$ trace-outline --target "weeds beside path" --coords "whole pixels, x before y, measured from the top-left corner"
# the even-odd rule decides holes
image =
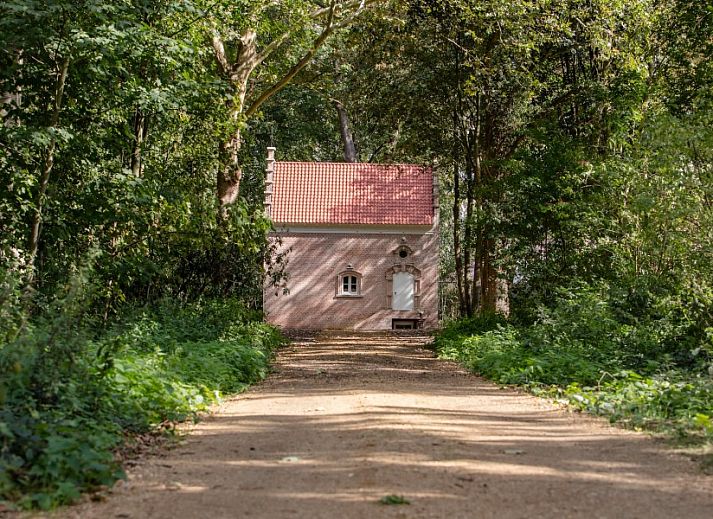
[[[713,478],[702,476],[695,465],[644,435],[610,427],[601,420],[561,410],[540,399],[492,385],[451,363],[436,360],[431,352],[421,347],[427,338],[384,335],[333,335],[296,341],[280,352],[272,375],[262,384],[223,405],[217,414],[197,426],[182,446],[144,462],[129,472],[129,481],[115,489],[105,503],[87,503],[57,512],[53,517],[150,518],[321,517],[342,519],[368,517],[450,518],[525,517],[709,517],[713,506]],[[386,505],[401,498],[411,504]]]

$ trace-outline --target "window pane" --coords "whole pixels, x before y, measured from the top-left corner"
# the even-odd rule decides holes
[[[351,292],[356,293],[357,291],[357,278],[354,276],[352,276],[351,279]]]
[[[345,293],[349,291],[349,279],[346,275],[344,278],[343,276],[343,286],[342,291]]]

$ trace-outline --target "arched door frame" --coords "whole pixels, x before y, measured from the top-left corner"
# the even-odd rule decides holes
[[[402,272],[406,272],[412,275],[414,280],[414,311],[419,311],[421,307],[420,303],[421,295],[420,289],[421,271],[411,264],[399,264],[393,266],[386,271],[386,308],[391,309],[392,307],[393,291],[393,278],[395,273]]]

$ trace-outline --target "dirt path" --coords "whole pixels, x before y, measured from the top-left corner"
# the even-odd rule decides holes
[[[281,352],[273,374],[264,384],[223,405],[219,413],[197,426],[184,445],[140,464],[105,503],[87,503],[53,515],[87,518],[373,518],[534,518],[538,517],[653,518],[713,518],[713,478],[700,475],[694,463],[674,454],[643,435],[611,428],[601,421],[559,410],[542,400],[495,387],[449,363],[436,361],[417,338],[376,337],[362,338],[336,335],[313,341],[298,341]],[[388,494],[404,495],[411,505],[384,506],[377,501]]]

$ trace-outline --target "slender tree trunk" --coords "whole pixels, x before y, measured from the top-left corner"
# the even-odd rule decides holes
[[[454,197],[453,204],[453,227],[452,225],[454,255],[456,275],[456,279],[458,292],[460,312],[462,316],[466,306],[464,293],[463,280],[463,266],[461,254],[460,229],[460,188],[459,169],[458,162],[454,160],[454,188],[453,193]]]
[[[131,156],[131,166],[132,174],[136,177],[141,177],[143,172],[142,151],[144,141],[147,134],[147,130],[146,117],[143,113],[140,108],[137,108],[134,115],[133,128],[134,138]]]
[[[490,110],[489,98],[486,94],[477,93],[475,98],[477,115],[474,130],[472,157],[474,173],[474,183],[478,192],[473,194],[474,201],[482,211],[488,211],[488,203],[499,204],[497,192],[495,188],[500,176],[498,169],[491,164],[488,159],[499,154],[497,144],[497,137],[493,130],[497,127]],[[474,290],[473,296],[473,304],[480,313],[491,313],[496,311],[498,283],[497,272],[493,265],[493,260],[497,255],[496,242],[493,236],[493,224],[487,215],[483,222],[478,226],[476,243],[477,251],[478,290]],[[474,278],[474,289],[476,282]]]
[[[453,49],[455,55],[456,91],[456,97],[453,112],[453,162],[454,172],[453,231],[454,255],[457,285],[459,300],[459,313],[461,317],[468,315],[467,275],[468,263],[464,261],[463,254],[468,248],[467,239],[465,244],[461,244],[461,226],[462,222],[461,211],[460,174],[461,160],[459,143],[461,134],[461,128],[460,119],[463,112],[463,93],[461,73],[461,56],[460,46],[456,45]],[[457,38],[460,40],[460,31]]]
[[[460,175],[457,139],[458,127],[458,109],[454,107],[453,114],[453,202],[452,211],[453,223],[452,228],[453,250],[455,265],[456,282],[457,286],[459,303],[459,313],[463,317],[466,306],[464,291],[463,264],[461,254],[460,226],[461,222],[460,207],[461,202],[460,187]]]
[[[481,104],[481,95],[477,92],[475,101],[476,105],[475,123],[471,140],[472,144],[469,157],[473,170],[473,182],[474,188],[469,195],[474,199],[472,203],[475,203],[475,188],[482,192],[483,177],[482,166],[482,150],[481,141],[482,137]],[[475,241],[475,258],[474,263],[471,296],[472,298],[471,305],[474,314],[477,311],[482,311],[482,295],[478,285],[483,269],[483,235],[482,228],[477,229],[477,237]],[[482,200],[480,200],[479,205],[482,210]],[[482,194],[478,196],[482,198]]]
[[[483,264],[481,271],[481,310],[485,313],[494,313],[496,310],[497,294],[497,273],[493,266],[492,262],[495,252],[495,241],[491,238],[484,239]]]
[[[29,241],[29,258],[30,274],[29,285],[34,281],[34,270],[36,258],[39,248],[42,217],[46,193],[51,173],[54,163],[55,153],[57,141],[53,133],[44,157],[43,164],[40,176],[38,190],[35,199],[35,211],[32,219],[30,236]],[[69,57],[65,57],[61,64],[58,72],[55,86],[54,99],[50,124],[50,128],[54,129],[58,128],[60,113],[69,64]]]
[[[467,184],[466,197],[466,210],[464,236],[464,289],[465,310],[467,317],[472,317],[474,313],[473,298],[471,291],[471,284],[468,278],[468,272],[471,267],[471,252],[473,248],[473,221],[474,185],[472,165],[470,160],[466,160],[466,180]],[[470,144],[466,141],[466,147],[469,148]],[[475,268],[473,274],[475,277]]]
[[[339,125],[341,138],[344,150],[344,158],[345,162],[352,163],[358,162],[356,148],[354,142],[347,111],[339,100],[334,100],[334,103],[338,116]]]
[[[471,291],[473,300],[472,303],[473,306],[479,313],[482,309],[482,302],[481,279],[483,264],[483,258],[482,254],[483,250],[483,241],[482,230],[479,230],[475,245],[475,249],[474,270],[472,282],[472,291]]]

